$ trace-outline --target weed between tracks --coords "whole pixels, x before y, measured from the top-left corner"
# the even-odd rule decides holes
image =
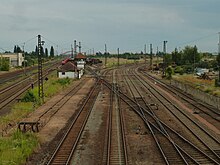
[[[34,89],[29,91],[29,94],[25,93],[22,102],[16,103],[13,107],[11,112],[7,115],[0,118],[0,129],[2,137],[0,137],[0,164],[6,165],[13,164],[21,164],[25,162],[28,157],[34,150],[38,146],[39,142],[35,134],[31,133],[27,133],[23,134],[16,129],[10,129],[16,127],[17,123],[40,106],[40,103],[38,97],[38,88],[37,85]],[[44,82],[44,87],[45,101],[46,101],[53,96],[67,87],[72,84],[73,80],[67,78],[65,79],[59,79],[53,74],[48,81]],[[32,98],[33,96],[36,102],[29,102],[28,99]]]

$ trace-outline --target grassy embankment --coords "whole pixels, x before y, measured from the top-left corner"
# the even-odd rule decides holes
[[[215,80],[209,80],[199,79],[196,77],[190,74],[188,75],[175,75],[174,74],[173,79],[178,81],[192,86],[197,89],[201,90],[212,95],[220,97],[220,87],[215,87]]]
[[[21,164],[25,162],[28,157],[38,145],[38,140],[35,134],[31,133],[26,133],[24,134],[17,130],[17,129],[13,129],[6,135],[8,136],[0,137],[0,164],[6,165],[13,164]],[[20,121],[23,118],[32,112],[38,107],[40,106],[37,96],[38,94],[38,90],[37,85],[34,89],[29,91],[29,93],[32,93],[36,99],[36,100],[35,102],[20,102],[13,106],[12,111],[11,113],[3,117],[0,117],[0,130],[2,134],[6,134],[6,129],[9,125],[11,126],[12,125],[16,126],[16,123]],[[56,78],[56,74],[49,76],[49,80],[46,82],[44,82],[44,86],[45,100],[46,101],[54,95],[64,89],[67,85],[71,85],[73,81],[74,80],[66,79],[60,79]]]

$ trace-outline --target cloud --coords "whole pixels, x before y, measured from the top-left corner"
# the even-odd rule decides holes
[[[2,0],[0,8],[0,15],[1,23],[0,30],[2,34],[1,38],[8,44],[25,41],[40,33],[53,41],[62,45],[62,43],[72,43],[74,39],[80,40],[89,47],[102,50],[106,42],[114,52],[119,46],[123,50],[140,51],[144,44],[154,43],[154,47],[158,46],[161,48],[162,40],[168,40],[169,51],[171,51],[180,43],[211,34],[219,31],[220,24],[217,19],[220,13],[218,8],[220,5],[220,0],[186,0],[182,1],[172,0],[113,0],[109,1],[105,0],[52,0],[45,1],[41,0]],[[216,41],[214,38],[212,45],[209,40],[206,47],[204,39],[193,44],[198,44],[198,48],[202,50],[215,51]]]

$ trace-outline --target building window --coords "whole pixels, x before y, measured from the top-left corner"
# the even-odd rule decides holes
[[[65,75],[65,72],[62,72],[62,75]]]

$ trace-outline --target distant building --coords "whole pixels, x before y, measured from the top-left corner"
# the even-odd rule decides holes
[[[74,61],[75,60],[76,61],[81,61],[81,60],[85,61],[86,60],[86,56],[81,53],[78,53],[75,57]]]
[[[0,58],[8,58],[9,59],[9,63],[11,67],[22,66],[23,61],[24,63],[24,58],[22,54],[23,53],[2,53],[1,55],[0,53]]]
[[[57,71],[59,79],[60,78],[68,78],[66,77],[71,78],[77,78],[79,77],[77,68],[73,61],[68,61],[68,62],[62,65],[60,65]]]

